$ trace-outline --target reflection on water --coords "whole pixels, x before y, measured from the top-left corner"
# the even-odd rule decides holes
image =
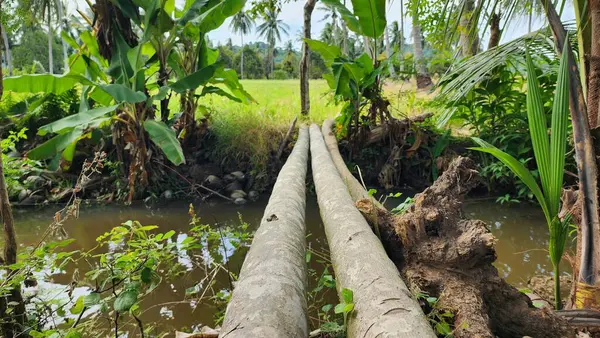
[[[484,220],[498,239],[497,247],[498,259],[496,265],[501,275],[514,285],[522,285],[535,274],[549,274],[552,269],[546,252],[548,233],[542,213],[533,205],[502,206],[491,201],[468,201],[465,205],[465,216]],[[73,250],[88,250],[94,246],[98,236],[127,220],[137,220],[144,225],[158,225],[161,232],[174,230],[178,233],[172,239],[179,243],[186,239],[185,231],[189,230],[188,204],[179,202],[149,209],[142,205],[129,207],[107,206],[82,207],[79,219],[69,221],[65,226],[68,233],[75,241],[66,249]],[[192,258],[183,250],[176,259],[184,266],[192,271],[175,282],[162,284],[144,300],[142,320],[150,325],[172,332],[176,329],[200,327],[204,325],[212,326],[218,309],[216,305],[206,301],[199,303],[186,298],[186,289],[195,288],[200,291],[207,286],[209,278],[199,269],[193,269]],[[228,225],[239,224],[239,213],[252,229],[258,226],[268,199],[262,199],[257,202],[242,206],[218,202],[196,205],[195,209],[202,222]],[[55,213],[52,208],[42,210],[30,209],[15,210],[19,244],[23,247],[36,244]],[[308,230],[312,235],[307,237],[308,246],[320,251],[328,251],[315,196],[308,196],[306,220]],[[227,258],[228,269],[237,274],[242,264],[247,248],[236,248],[236,244],[225,240],[225,244],[219,247],[219,254]],[[45,283],[40,283],[38,288],[52,286],[61,292],[71,281],[72,270],[55,274]],[[229,279],[223,274],[215,277],[217,290],[229,288]],[[322,271],[323,267],[313,259],[310,267]],[[212,253],[202,252],[204,258],[209,260]],[[49,291],[48,295],[56,295],[56,291]]]
[[[549,232],[541,209],[533,205],[524,203],[507,206],[496,203],[492,200],[482,201],[466,201],[464,206],[465,216],[469,218],[480,219],[484,221],[497,239],[496,250],[499,258],[495,264],[500,274],[510,283],[517,286],[524,286],[530,278],[536,275],[551,275],[553,270],[547,249],[548,244]],[[561,265],[562,273],[570,273],[571,269],[563,258]],[[567,251],[574,245],[568,238]]]

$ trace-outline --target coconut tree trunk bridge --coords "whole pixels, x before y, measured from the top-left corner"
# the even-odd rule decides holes
[[[260,225],[242,267],[239,278],[227,309],[220,337],[309,337],[306,294],[307,290],[305,205],[306,177],[310,147],[314,180],[331,253],[331,257],[337,281],[338,292],[345,288],[353,291],[354,310],[350,313],[347,330],[350,337],[435,337],[431,328],[417,301],[413,299],[394,264],[388,257],[380,242],[354,204],[329,154],[319,128],[315,124],[309,129],[305,127],[300,127],[298,139],[290,156],[280,172]]]
[[[492,264],[496,258],[495,241],[484,222],[465,219],[462,213],[462,197],[478,183],[475,164],[468,158],[458,156],[431,186],[415,196],[413,205],[403,215],[394,215],[371,196],[350,172],[340,154],[335,137],[331,131],[333,121],[326,121],[321,129],[316,125],[300,127],[294,149],[279,174],[265,212],[243,265],[225,315],[219,337],[309,337],[307,302],[306,230],[305,219],[307,174],[309,155],[318,203],[330,252],[339,297],[343,300],[343,290],[352,290],[354,309],[347,315],[347,337],[437,337],[432,328],[431,313],[446,313],[454,337],[568,337],[573,331],[572,322],[548,310],[534,308],[527,296],[505,282]],[[436,304],[425,308],[430,314],[426,316],[413,294],[418,292],[436,298]]]

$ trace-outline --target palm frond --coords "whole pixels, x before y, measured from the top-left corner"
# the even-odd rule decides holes
[[[529,48],[531,55],[549,60],[557,60],[551,30],[546,27],[468,58],[463,59],[453,64],[451,68],[444,74],[438,83],[440,90],[435,98],[448,102],[455,102],[466,95],[482,82],[488,79],[495,69],[502,65],[506,65],[526,76],[526,49]],[[450,107],[443,112],[438,118],[438,126],[443,126],[450,120],[455,110]],[[546,65],[541,72],[555,71]],[[567,24],[567,29],[573,33],[573,24]],[[572,39],[572,45],[576,44],[574,34],[568,34]]]

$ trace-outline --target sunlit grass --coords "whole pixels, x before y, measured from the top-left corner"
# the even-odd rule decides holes
[[[246,104],[238,103],[216,94],[201,98],[200,103],[208,108],[210,116],[210,127],[217,140],[217,148],[214,153],[222,159],[226,158],[237,162],[249,160],[256,171],[260,172],[264,170],[270,156],[277,148],[294,118],[300,114],[300,87],[299,80],[241,80],[242,85],[258,103]],[[387,83],[384,88],[386,97],[391,101],[390,110],[394,116],[404,116],[422,113],[425,109],[424,103],[430,95],[425,92],[416,92],[414,83]],[[326,118],[335,118],[342,105],[336,105],[331,92],[325,80],[310,80],[310,97],[311,107],[309,117],[299,119],[299,123],[314,123],[321,124]],[[174,97],[171,101],[171,114],[178,111],[178,99]]]

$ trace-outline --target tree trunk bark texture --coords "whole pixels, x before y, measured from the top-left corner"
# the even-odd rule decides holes
[[[414,55],[414,59],[416,74],[417,88],[420,89],[426,88],[432,85],[431,79],[427,71],[423,51],[422,42],[423,36],[422,38],[421,28],[418,22],[418,18],[413,14],[413,28],[412,32],[413,38]]]
[[[54,74],[53,61],[53,30],[51,24],[51,11],[49,6],[48,9],[48,14],[47,12],[48,18],[48,23],[47,21],[48,29],[48,71],[50,74]]]
[[[460,21],[460,44],[463,57],[473,56],[477,53],[479,44],[479,39],[475,20],[472,19],[473,13],[475,9],[475,0],[465,0],[463,3],[463,7],[461,16]]]
[[[56,2],[57,8],[57,12],[60,30],[61,30],[66,27],[67,27],[66,22],[64,22],[63,11],[63,7],[62,0],[60,0]],[[63,73],[65,73],[69,71],[68,51],[66,50],[68,49],[67,44],[65,40],[61,38],[62,45],[63,57],[64,66]]]
[[[310,111],[309,78],[310,74],[310,49],[306,42],[303,42],[302,56],[300,64],[300,81],[301,103],[301,115],[308,115]],[[303,31],[305,39],[311,39],[311,21],[312,13],[315,7],[317,0],[307,0],[307,1],[304,7],[304,24]]]
[[[600,302],[600,218],[598,212],[598,192],[597,188],[598,180],[597,176],[598,172],[594,146],[590,129],[597,122],[590,118],[584,97],[582,83],[579,77],[579,71],[571,50],[563,50],[566,37],[566,31],[552,3],[548,0],[541,0],[544,9],[555,38],[556,48],[559,54],[565,52],[569,53],[568,59],[569,71],[569,103],[572,122],[579,182],[579,191],[581,203],[581,221],[578,225],[578,233],[576,266],[574,270],[578,272],[577,283],[573,283],[575,289],[573,293],[575,298],[570,301],[578,308],[600,308]],[[591,85],[588,80],[588,104],[593,104],[589,101],[592,92]],[[591,23],[597,26],[600,22]],[[590,69],[590,80],[592,77]],[[591,16],[594,17],[593,10]]]
[[[436,337],[418,303],[412,298],[411,294],[402,280],[397,269],[387,256],[380,242],[370,229],[367,223],[355,206],[330,156],[318,126],[312,125],[310,129],[312,170],[318,201],[327,239],[329,244],[332,264],[336,275],[336,284],[339,295],[345,287],[353,291],[354,310],[349,314],[347,330],[348,337]]]
[[[25,306],[19,285],[10,290],[10,294],[0,297],[0,330],[4,338],[29,337],[29,335],[24,333],[25,311]],[[14,221],[10,204],[4,175],[2,158],[0,157],[0,216],[3,226],[3,234],[4,244],[3,257],[0,256],[0,265],[4,265],[8,266],[17,263],[17,252],[18,248],[16,238],[16,234],[14,226]],[[0,101],[3,96],[3,70],[0,66]],[[5,271],[9,279],[12,274],[11,270]],[[0,0],[0,14],[2,10],[2,0]],[[0,145],[0,156],[3,150]],[[0,59],[3,57],[0,49]]]
[[[392,78],[396,78],[396,75],[393,63],[391,57],[391,50],[389,38],[389,34],[387,25],[386,24],[384,35],[385,33],[385,45],[387,57],[389,61],[389,71],[390,75]]]
[[[586,55],[589,67],[589,76],[587,80],[588,89],[587,96],[587,110],[590,129],[594,129],[598,128],[598,116],[600,101],[600,0],[589,0],[590,19],[591,33],[591,42],[590,55]]]
[[[0,29],[2,32],[2,36],[6,58],[7,68],[9,73],[9,77],[13,75],[13,69],[12,56],[7,32],[6,31],[2,24],[0,22]]]
[[[490,19],[490,38],[488,44],[488,49],[490,49],[498,46],[500,41],[501,36],[500,21],[500,15],[496,13],[493,13]]]
[[[399,53],[400,67],[399,71],[402,77],[403,75],[405,69],[404,68],[404,41],[405,37],[404,30],[404,4],[403,0],[400,0],[400,32],[401,38],[399,44]]]
[[[439,299],[437,309],[453,313],[453,337],[520,337],[524,336],[543,337],[564,337],[566,323],[546,310],[532,308],[529,298],[505,282],[492,264],[496,257],[494,246],[495,240],[482,221],[464,219],[462,212],[462,196],[477,184],[478,176],[474,162],[466,158],[458,157],[432,186],[416,196],[414,203],[404,215],[392,215],[364,191],[358,191],[359,182],[350,173],[340,156],[335,137],[330,128],[331,122],[323,124],[323,132],[329,150],[340,173],[358,208],[371,225],[378,228],[386,251],[400,269],[404,278],[413,289]]]
[[[225,319],[220,337],[234,338],[291,337],[304,338],[308,337],[307,302],[306,304],[307,269],[305,258],[306,248],[305,203],[305,190],[309,145],[309,133],[307,127],[301,127],[298,139],[290,156],[280,172],[259,228],[255,233],[253,242],[243,264],[239,278],[226,311]]]
[[[245,34],[241,33],[241,43],[242,47],[241,52],[241,79],[244,79],[244,38],[243,40],[244,35]]]

